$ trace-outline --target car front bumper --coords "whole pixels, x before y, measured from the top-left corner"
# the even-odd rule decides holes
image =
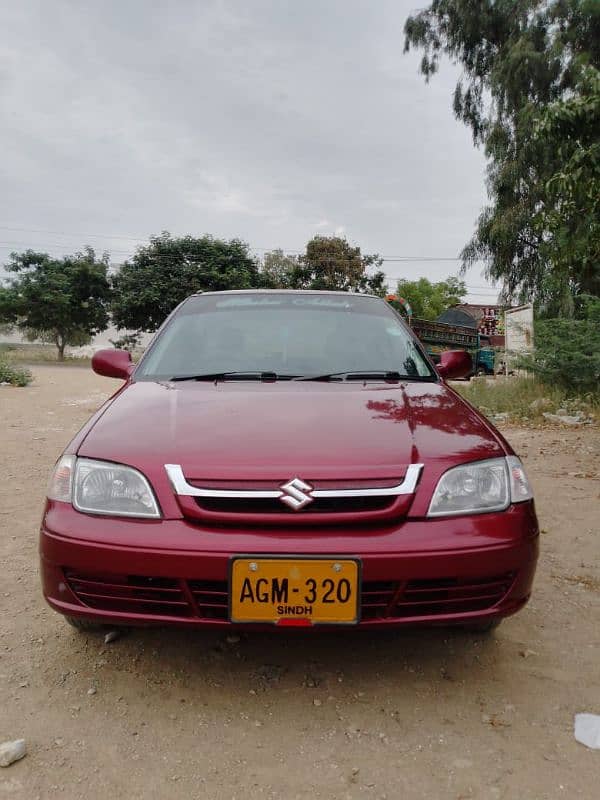
[[[408,519],[400,523],[375,528],[263,529],[204,528],[184,520],[137,520],[106,518],[81,514],[65,503],[51,502],[46,507],[40,533],[41,570],[44,596],[52,608],[63,614],[114,625],[172,625],[198,627],[231,626],[228,615],[228,579],[230,559],[237,554],[263,555],[357,557],[363,566],[360,628],[485,621],[517,612],[529,600],[538,554],[538,528],[533,502],[512,506],[506,512],[441,519]]]

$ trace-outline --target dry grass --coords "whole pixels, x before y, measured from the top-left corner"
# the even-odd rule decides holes
[[[517,421],[546,423],[545,412],[556,413],[559,409],[570,415],[580,415],[584,418],[591,418],[596,422],[600,421],[600,398],[592,395],[577,396],[557,387],[546,385],[533,378],[512,376],[506,377],[498,376],[494,378],[481,377],[472,379],[467,383],[457,383],[455,387],[467,400],[492,419],[498,415],[507,415],[508,420]]]
[[[53,345],[35,344],[14,344],[0,344],[0,356],[7,362],[13,364],[38,364],[75,365],[88,366],[92,363],[90,357],[78,357],[67,355],[62,363],[58,361],[57,349]]]
[[[87,356],[65,355],[63,362],[59,361],[56,347],[49,344],[15,344],[0,343],[0,356],[6,363],[19,365],[52,364],[60,367],[65,365],[91,367],[91,357]],[[132,351],[132,359],[136,364],[143,354],[143,350]]]

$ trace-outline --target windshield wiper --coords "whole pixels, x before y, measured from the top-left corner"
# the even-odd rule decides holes
[[[268,382],[284,379],[289,380],[298,377],[294,375],[284,375],[269,371],[230,371],[228,372],[217,372],[209,373],[171,376],[168,380],[172,382],[193,381],[205,381],[234,380],[258,380]]]
[[[309,376],[302,376],[292,379],[302,381],[359,380],[383,380],[392,382],[396,382],[402,379],[412,377],[410,376],[402,376],[398,371],[386,371],[381,370],[377,371],[345,371]]]
[[[360,381],[379,380],[396,383],[401,380],[427,380],[427,378],[414,375],[403,375],[396,371],[374,370],[364,371],[344,371],[313,375],[282,374],[271,371],[235,371],[177,375],[167,378],[171,382],[196,381],[214,382],[227,380],[238,381],[247,381],[252,380],[266,382],[274,382],[280,380],[325,382],[330,381]]]

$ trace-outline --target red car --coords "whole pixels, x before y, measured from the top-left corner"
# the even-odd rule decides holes
[[[485,630],[523,607],[530,596],[538,552],[538,527],[531,490],[519,459],[498,431],[445,382],[472,369],[466,352],[444,352],[437,370],[398,314],[380,298],[338,292],[256,291],[202,293],[188,298],[168,318],[136,367],[124,350],[102,350],[93,357],[93,368],[99,374],[124,379],[124,384],[78,433],[54,467],[41,526],[41,565],[44,594],[49,604],[75,626],[170,624],[193,627],[352,626],[375,628],[420,623],[456,623]]]

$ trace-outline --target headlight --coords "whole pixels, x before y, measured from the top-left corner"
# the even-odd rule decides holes
[[[532,492],[519,458],[511,456],[506,458],[496,458],[459,466],[451,469],[443,475],[438,483],[429,507],[428,516],[430,517],[499,511],[507,508],[510,503],[522,502],[532,498]]]
[[[522,464],[518,457],[509,455],[506,459],[509,471],[510,481],[511,502],[514,503],[522,502],[533,498],[533,492]]]
[[[133,468],[113,463],[82,458],[77,460],[74,456],[63,456],[57,464],[50,482],[48,493],[49,499],[72,503],[77,510],[86,513],[120,516],[154,518],[161,517],[158,505],[147,479],[139,472]]]
[[[72,455],[63,455],[56,464],[49,482],[47,493],[48,499],[71,503],[73,473],[76,457]]]

